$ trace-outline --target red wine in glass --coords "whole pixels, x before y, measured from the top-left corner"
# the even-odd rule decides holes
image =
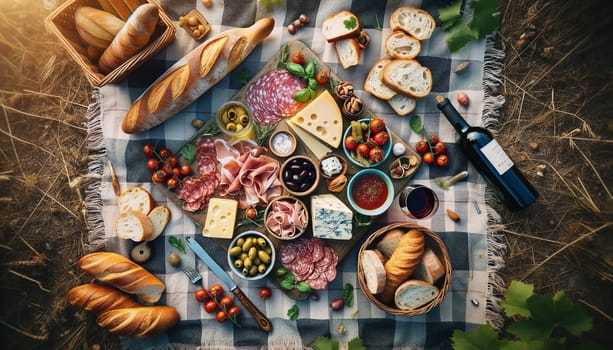
[[[411,185],[403,188],[399,196],[399,204],[402,211],[408,217],[415,219],[424,219],[430,217],[437,211],[439,204],[438,198],[435,192],[426,186],[420,185]]]

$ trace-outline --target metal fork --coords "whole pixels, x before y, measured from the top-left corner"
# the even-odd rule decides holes
[[[194,268],[189,266],[183,266],[183,271],[193,284],[198,284],[201,282],[202,278],[201,274]]]

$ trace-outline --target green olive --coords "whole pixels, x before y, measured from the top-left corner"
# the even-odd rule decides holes
[[[251,276],[255,276],[256,275],[258,271],[258,267],[256,266],[252,266],[249,271],[249,275]]]
[[[253,260],[252,258],[252,262],[254,265],[258,265],[262,263],[259,257],[256,256]]]
[[[240,124],[236,124],[232,122],[230,122],[225,125],[226,130],[231,131],[231,132],[238,131],[238,125]]]
[[[267,245],[264,249],[265,252],[270,255],[271,253],[272,255],[272,248],[268,246]]]
[[[258,256],[262,262],[266,264],[270,263],[270,261],[271,259],[269,254],[262,250],[258,251]]]
[[[243,261],[239,259],[236,259],[234,262],[235,267],[240,269],[241,268],[243,267]]]
[[[266,271],[267,266],[264,264],[260,264],[256,267],[258,268],[258,272],[263,273]]]
[[[257,245],[260,247],[265,248],[267,245],[267,243],[265,239],[261,237],[258,237],[257,240]]]
[[[243,252],[247,252],[251,249],[250,248],[254,246],[253,241],[254,240],[249,239],[248,238],[242,246],[242,250]]]
[[[251,268],[253,266],[252,261],[252,259],[248,257],[243,260],[243,266],[246,268]]]
[[[243,260],[247,258],[248,256],[249,255],[245,252],[242,252],[240,255],[240,259]]]
[[[242,247],[242,245],[243,245],[245,241],[244,237],[240,237],[242,238],[237,239],[236,244],[237,247]]]
[[[235,246],[230,249],[230,256],[235,257],[237,257],[241,255],[242,251],[241,247]]]
[[[248,254],[249,258],[253,259],[257,256],[258,252],[257,248],[254,246],[249,249]]]
[[[245,267],[245,268],[242,269],[242,273],[244,276],[248,276],[249,274],[249,269]]]
[[[241,114],[239,117],[239,123],[244,126],[248,125],[250,119],[248,115],[246,114]]]

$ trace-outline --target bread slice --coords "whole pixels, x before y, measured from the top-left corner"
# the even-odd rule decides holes
[[[130,210],[138,211],[145,215],[147,215],[151,210],[153,206],[153,200],[151,194],[146,190],[140,187],[132,187],[122,192],[118,198],[118,204],[120,212],[124,212]]]
[[[399,285],[395,292],[394,299],[396,307],[402,310],[413,310],[426,304],[435,299],[439,295],[439,290],[436,286],[420,280],[409,280]]]
[[[357,38],[347,38],[349,39],[344,39],[334,42],[335,48],[340,62],[343,68],[346,69],[352,66],[358,65],[361,57],[361,52]]]
[[[364,82],[364,90],[377,97],[384,100],[388,100],[398,93],[383,83],[382,76],[383,68],[393,60],[389,58],[383,58],[374,63],[371,68]]]
[[[431,71],[426,67],[422,66],[419,62],[413,59],[396,59],[389,63],[383,68],[382,79],[384,83],[397,92],[402,93],[416,99],[424,98],[430,94],[433,84]]]
[[[116,219],[114,225],[114,231],[117,237],[124,239],[129,239],[138,242],[148,240],[152,235],[154,228],[151,219],[146,215],[139,211],[129,210],[120,213]]]
[[[361,29],[360,19],[354,14],[347,10],[343,10],[332,15],[324,20],[322,24],[322,33],[328,42],[333,42],[352,37],[357,37]]]
[[[392,14],[390,18],[390,26],[393,31],[401,30],[411,35],[419,40],[425,40],[430,38],[436,27],[436,22],[432,15],[423,10],[413,6],[408,5],[406,6],[402,6],[396,9]]]
[[[415,108],[417,104],[415,99],[399,93],[390,98],[387,102],[396,113],[400,116],[404,116],[412,112]]]
[[[377,250],[379,250],[382,254],[388,258],[392,255],[397,246],[400,239],[405,233],[405,231],[399,228],[395,228],[386,232],[376,245]]]
[[[367,287],[370,293],[375,294],[381,293],[384,290],[386,281],[386,272],[383,263],[380,259],[375,251],[371,250],[364,250],[362,253],[361,263]]]
[[[169,221],[171,217],[171,211],[167,206],[161,205],[162,206],[157,206],[153,208],[149,214],[147,215],[150,219],[153,225],[153,231],[151,235],[146,241],[151,241],[155,239],[161,235]]]
[[[445,275],[445,269],[439,258],[436,255],[430,248],[426,248],[423,256],[421,261],[418,265],[414,272],[413,277],[420,280],[433,284]]]
[[[409,59],[414,58],[418,56],[421,50],[421,44],[419,40],[412,36],[407,34],[403,31],[394,31],[386,38],[384,46],[387,54],[395,58],[404,59]]]

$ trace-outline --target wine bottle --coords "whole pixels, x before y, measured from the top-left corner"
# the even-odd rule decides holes
[[[442,112],[460,135],[462,149],[470,161],[489,182],[497,188],[502,195],[506,206],[514,212],[530,206],[538,197],[538,192],[528,181],[487,129],[480,127],[470,126],[454,107],[448,99],[437,95],[436,99],[438,109]]]

